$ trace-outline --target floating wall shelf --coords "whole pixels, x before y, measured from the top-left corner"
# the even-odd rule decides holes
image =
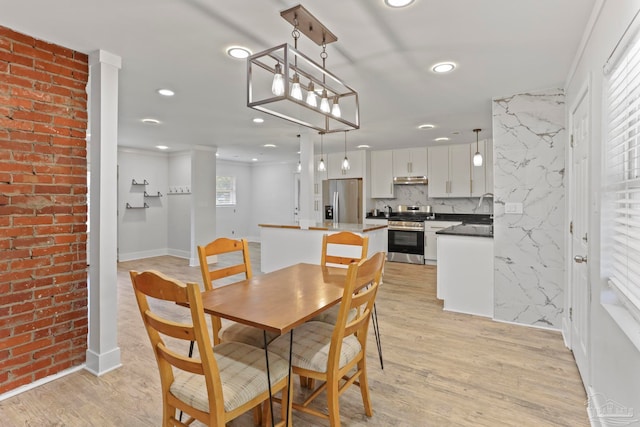
[[[157,194],[150,194],[145,191],[144,193],[144,197],[162,197],[162,195],[158,190]]]
[[[144,209],[149,208],[149,205],[146,203],[143,204],[143,206],[133,206],[128,203],[126,203],[126,209]]]
[[[147,185],[149,184],[145,178],[143,181],[144,182],[138,182],[134,179],[132,179],[132,185]]]

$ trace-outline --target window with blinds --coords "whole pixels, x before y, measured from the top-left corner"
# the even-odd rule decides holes
[[[605,68],[606,76],[606,91],[605,96],[607,117],[606,162],[606,203],[603,217],[607,218],[610,235],[608,236],[609,262],[607,268],[611,285],[637,317],[640,309],[640,39],[636,35],[619,53],[609,69]]]

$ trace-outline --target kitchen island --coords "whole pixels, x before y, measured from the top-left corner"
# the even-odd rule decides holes
[[[324,234],[332,234],[337,232],[346,231],[369,237],[368,252],[368,257],[378,252],[387,252],[387,226],[382,224],[371,225],[367,224],[338,223],[330,222],[307,222],[301,221],[300,223],[280,224],[259,224],[261,241],[261,271],[265,273],[299,263],[319,264],[321,259],[322,245],[322,238]],[[343,256],[360,257],[360,248],[346,247],[335,251],[335,253]]]
[[[459,312],[493,318],[494,309],[493,287],[494,283],[493,225],[488,224],[459,224],[437,232],[438,267],[437,272],[437,297],[444,301],[444,310]]]

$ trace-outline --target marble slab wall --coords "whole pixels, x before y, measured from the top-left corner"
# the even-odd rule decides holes
[[[481,206],[478,206],[479,198],[441,198],[433,199],[428,197],[428,185],[396,185],[394,191],[396,198],[392,199],[375,199],[375,204],[372,208],[377,208],[383,210],[385,205],[389,205],[395,210],[398,205],[431,205],[434,212],[439,213],[466,213],[489,214],[493,212],[493,200],[490,198],[483,199]]]
[[[564,276],[565,190],[565,98],[562,88],[518,94],[493,100],[494,178],[494,275],[495,319],[560,330],[563,311]],[[519,214],[505,213],[505,203],[522,203],[523,213]]]

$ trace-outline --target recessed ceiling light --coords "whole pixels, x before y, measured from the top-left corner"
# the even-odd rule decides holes
[[[390,7],[395,8],[399,8],[407,6],[411,4],[415,0],[385,0],[385,4]]]
[[[274,148],[277,146],[274,144],[265,144],[262,146],[269,148]]]
[[[432,124],[423,124],[418,126],[418,129],[433,129],[435,126]]]
[[[234,58],[239,59],[244,59],[251,55],[251,51],[249,49],[239,46],[231,46],[226,51],[228,55]]]
[[[142,122],[148,124],[160,124],[160,121],[156,119],[150,118],[146,118],[142,119]]]
[[[175,92],[169,89],[158,89],[157,91],[160,95],[170,97],[175,95]]]
[[[456,66],[454,63],[450,62],[445,62],[436,64],[432,67],[432,71],[436,73],[446,73],[450,72],[454,70]]]
[[[259,160],[256,158],[252,158],[252,161],[256,162]]]
[[[219,157],[219,153],[217,151],[215,154],[216,157]]]
[[[441,141],[447,141],[451,140],[447,137],[438,137],[440,138],[436,138],[434,141],[440,142]]]
[[[258,118],[254,118],[253,121],[255,123],[263,123],[264,121],[264,119],[262,118],[256,117]]]
[[[363,149],[370,148],[370,146],[365,144],[360,144],[362,145],[358,145],[357,148],[359,148]]]
[[[163,145],[157,145],[156,148],[162,150],[166,150],[170,147]]]

